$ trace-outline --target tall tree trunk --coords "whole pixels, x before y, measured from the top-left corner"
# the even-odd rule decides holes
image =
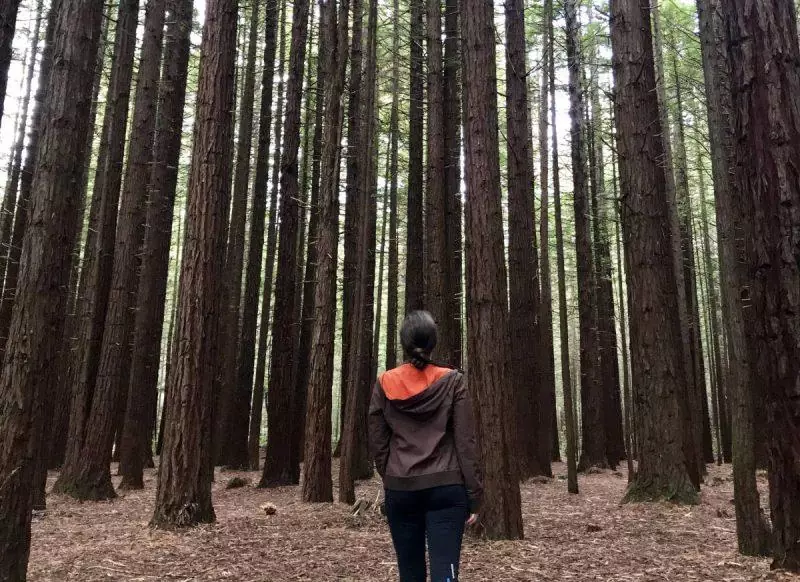
[[[579,295],[580,349],[580,377],[583,443],[579,469],[586,470],[592,467],[608,467],[604,416],[605,400],[600,377],[600,364],[596,312],[596,287],[590,225],[589,191],[586,173],[586,147],[584,125],[585,104],[583,94],[580,50],[581,30],[578,20],[576,0],[566,0],[564,6],[566,25],[566,45],[569,70],[572,170],[574,189],[575,235]]]
[[[93,197],[100,201],[96,247],[87,249],[84,267],[87,273],[85,298],[81,299],[82,303],[79,326],[79,337],[74,354],[75,380],[65,464],[53,490],[82,499],[100,499],[113,497],[113,487],[96,487],[85,479],[86,462],[92,454],[90,448],[101,445],[90,441],[89,437],[94,428],[90,421],[98,419],[93,410],[103,333],[109,299],[114,258],[115,239],[125,146],[139,7],[139,0],[122,0],[119,5],[115,38],[115,47],[104,121],[104,131],[108,145],[105,157],[98,160]]]
[[[386,360],[385,369],[390,370],[396,367],[398,351],[397,340],[398,333],[399,275],[398,207],[399,135],[399,58],[393,58],[392,63],[392,100],[390,116],[390,166],[389,170],[390,178],[390,221],[388,271],[387,324]],[[400,36],[399,0],[393,0],[392,10],[393,20],[392,45],[392,54],[398,55]]]
[[[125,188],[122,195],[112,268],[108,307],[100,351],[97,378],[81,464],[74,484],[76,488],[85,491],[78,495],[88,498],[106,498],[115,496],[109,469],[116,427],[115,422],[120,400],[127,401],[131,355],[130,349],[133,311],[138,286],[139,256],[144,236],[145,211],[154,133],[165,14],[165,2],[158,0],[149,2],[145,22],[145,35],[140,62],[129,154],[125,179]],[[147,403],[132,402],[134,406]]]
[[[666,84],[664,64],[663,35],[658,0],[651,0],[652,32],[656,78],[656,86],[660,123],[662,131],[660,135],[664,156],[661,164],[665,170],[668,207],[668,218],[671,231],[671,241],[678,300],[677,311],[679,319],[686,392],[679,400],[683,409],[685,431],[684,448],[690,477],[695,487],[699,489],[702,471],[700,442],[695,428],[699,423],[699,415],[696,408],[697,400],[693,397],[696,393],[693,366],[693,352],[691,339],[689,305],[686,290],[686,277],[684,269],[683,246],[683,239],[678,209],[678,202],[671,137],[669,111],[666,95]]]
[[[425,198],[425,283],[425,308],[430,311],[440,328],[436,353],[442,361],[452,360],[452,347],[448,344],[451,338],[446,285],[445,281],[449,275],[447,250],[447,219],[445,185],[445,167],[446,161],[444,128],[443,57],[441,0],[427,0],[426,27],[427,69],[427,141],[427,164]]]
[[[750,338],[751,360],[758,371],[766,415],[774,567],[800,573],[800,472],[797,465],[800,456],[798,379],[800,375],[800,284],[800,185],[793,167],[800,154],[800,127],[796,113],[795,99],[800,89],[800,76],[794,65],[800,58],[795,10],[790,3],[768,0],[747,3],[736,0],[723,5],[731,71],[731,88],[734,135],[730,184],[732,195],[740,200],[744,219],[741,230],[749,243],[739,254],[753,280],[752,286],[738,288],[740,304]],[[734,437],[734,452],[739,445]]]
[[[446,254],[448,261],[445,265],[446,273],[445,286],[447,326],[439,332],[449,334],[447,343],[450,347],[450,365],[461,366],[463,358],[463,325],[462,321],[463,283],[463,236],[462,231],[463,209],[461,186],[461,136],[462,122],[461,67],[459,23],[459,0],[445,0],[444,78],[443,97],[444,101],[445,181],[445,197],[447,220]]]
[[[273,289],[273,280],[277,242],[278,204],[281,148],[283,123],[281,123],[284,100],[284,79],[286,43],[285,39],[286,17],[286,2],[282,0],[280,12],[280,48],[278,60],[278,92],[275,116],[275,142],[268,229],[267,236],[266,262],[261,309],[261,319],[258,342],[258,353],[256,362],[254,388],[248,440],[249,459],[251,468],[257,468],[259,464],[259,456],[267,355],[267,349],[272,309]]]
[[[509,345],[506,267],[505,269],[500,183],[495,43],[492,5],[478,0],[466,0],[462,3],[461,22],[465,98],[466,174],[466,275],[468,338],[468,352],[470,360],[470,387],[475,399],[477,441],[481,443],[486,492],[483,514],[487,534],[493,538],[518,539],[523,537],[517,464],[515,460],[514,393],[510,382],[507,357]]]
[[[577,431],[570,357],[569,338],[569,328],[567,312],[566,276],[561,196],[557,117],[556,112],[556,85],[553,20],[551,17],[548,21],[549,69],[549,79],[551,127],[552,137],[553,197],[556,243],[559,307],[560,351],[561,373],[566,442],[568,491],[573,494],[579,494],[577,471]],[[557,422],[553,422],[554,430],[557,435]]]
[[[535,249],[533,156],[531,119],[528,99],[524,4],[523,0],[509,0],[505,5],[505,23],[507,43],[506,115],[508,148],[509,280],[510,301],[509,308],[510,345],[509,362],[509,379],[516,392],[516,417],[517,455],[520,479],[549,474],[550,459],[541,459],[537,446],[538,440],[534,427],[549,422],[549,410],[541,406],[538,359],[531,354],[530,343],[532,336],[535,350],[539,350],[541,332],[537,315],[539,304],[538,256]]]
[[[303,481],[302,499],[307,502],[333,502],[333,488],[331,469],[332,444],[332,394],[336,316],[339,222],[338,175],[343,118],[342,105],[347,55],[349,0],[343,0],[339,6],[338,23],[335,2],[320,2],[321,39],[320,44],[320,61],[324,79],[324,125],[321,140],[319,203],[319,227],[317,245],[314,294],[310,368],[308,390],[304,456],[305,464],[305,477]]]
[[[669,252],[672,248],[671,232],[664,228],[669,216],[665,169],[661,163],[664,154],[650,27],[650,8],[634,0],[616,0],[612,4],[611,28],[614,72],[617,89],[615,105],[623,200],[622,221],[625,250],[629,268],[627,273],[629,286],[633,383],[637,405],[637,427],[641,452],[637,474],[625,498],[632,501],[666,498],[679,502],[695,502],[697,493],[689,474],[692,457],[685,456],[683,448],[685,419],[679,401],[686,396],[686,378],[682,366],[680,322],[677,316],[676,277]]]
[[[206,18],[201,49],[204,58],[201,63],[197,99],[197,108],[192,170],[190,176],[186,232],[186,246],[181,267],[180,295],[175,339],[179,344],[167,394],[166,411],[169,419],[166,428],[152,525],[163,528],[185,527],[214,521],[215,515],[211,498],[211,485],[213,477],[212,436],[213,378],[216,370],[222,289],[221,281],[231,189],[235,62],[238,5],[236,0],[210,0],[206,5]]]
[[[170,18],[163,41],[164,68],[158,88],[156,124],[149,129],[156,131],[152,154],[153,163],[142,178],[147,180],[148,201],[145,219],[146,227],[141,258],[141,276],[136,301],[130,376],[120,464],[123,488],[139,489],[143,486],[142,474],[146,457],[149,453],[150,425],[146,420],[157,403],[157,388],[169,267],[169,255],[173,224],[173,214],[178,173],[177,164],[180,153],[189,58],[192,17],[191,1],[187,0],[169,0]],[[158,75],[157,69],[150,74]]]
[[[267,456],[260,484],[264,487],[299,484],[299,467],[292,463],[290,436],[295,385],[293,367],[296,350],[295,294],[298,255],[299,211],[298,154],[300,142],[300,126],[306,47],[310,6],[309,0],[297,0],[294,4],[291,43],[284,124],[284,141],[280,165],[281,177],[279,221],[280,226],[272,335],[273,340],[269,380]]]
[[[0,121],[2,121],[4,109],[3,104],[6,94],[9,70],[13,56],[13,43],[15,32],[18,13],[20,4],[20,0],[6,0],[0,7]]]
[[[410,92],[409,115],[409,172],[407,186],[407,201],[405,303],[406,313],[423,308],[425,299],[424,280],[424,256],[423,131],[424,67],[423,46],[425,31],[423,22],[424,8],[424,0],[410,0]]]
[[[249,36],[243,87],[239,109],[239,127],[230,229],[228,237],[223,286],[223,308],[226,312],[221,331],[220,372],[217,413],[216,461],[235,469],[247,469],[249,465],[247,443],[250,400],[251,390],[249,386],[243,388],[237,381],[242,295],[242,288],[247,220],[247,201],[249,188],[251,159],[252,153],[256,57],[259,32],[259,5],[256,1],[251,8]]]
[[[728,351],[728,373],[724,383],[729,385],[732,450],[734,489],[738,547],[743,554],[758,555],[766,549],[768,541],[761,514],[759,493],[757,487],[753,404],[756,400],[743,311],[739,292],[752,284],[746,260],[742,260],[737,239],[744,235],[745,218],[742,192],[733,186],[731,174],[734,167],[734,131],[729,52],[718,0],[697,0],[708,112],[716,207],[717,237],[720,256],[720,283],[726,342]],[[720,398],[721,429],[725,428],[728,418],[724,398]],[[722,429],[723,455],[727,447],[726,433]]]
[[[361,145],[363,121],[360,117],[361,110],[363,69],[363,0],[352,0],[352,35],[350,49],[350,65],[348,87],[346,169],[346,185],[344,234],[343,245],[344,249],[343,264],[342,321],[346,322],[342,327],[340,420],[343,426],[345,422],[345,414],[350,388],[348,384],[352,357],[351,338],[357,337],[360,321],[351,315],[357,307],[354,302],[358,287],[359,271],[359,235],[363,218],[360,214],[361,203],[360,192],[362,175],[364,171],[364,153]],[[338,448],[341,450],[341,441]]]
[[[89,154],[84,146],[90,111],[93,69],[101,28],[103,4],[84,0],[63,0],[54,35],[53,62],[59,62],[42,91],[45,99],[35,175],[29,197],[31,208],[30,225],[22,242],[21,260],[26,266],[19,279],[7,347],[5,364],[0,375],[0,432],[3,442],[0,452],[0,480],[3,484],[0,512],[4,517],[0,526],[0,579],[25,580],[29,554],[32,496],[36,459],[43,451],[44,425],[43,405],[53,396],[58,347],[64,322],[71,254],[77,237],[82,189],[74,187],[82,178],[84,156]]]

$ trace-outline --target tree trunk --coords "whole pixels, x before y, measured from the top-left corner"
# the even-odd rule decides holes
[[[425,31],[423,22],[424,8],[424,0],[409,0],[411,17],[410,26],[410,84],[408,162],[409,173],[407,187],[407,225],[406,229],[407,241],[406,250],[405,309],[406,313],[424,308],[425,303],[424,276],[424,267],[423,164],[423,127],[424,67],[423,46]]]
[[[3,442],[0,452],[0,481],[4,487],[0,499],[0,512],[4,517],[0,526],[0,579],[25,580],[29,554],[32,496],[36,459],[43,451],[44,405],[53,395],[58,348],[64,323],[71,255],[77,235],[81,202],[81,189],[75,187],[82,177],[84,156],[89,154],[84,146],[90,111],[93,69],[101,28],[103,4],[81,0],[63,0],[54,34],[53,61],[62,64],[54,69],[41,93],[45,98],[35,176],[30,191],[30,225],[22,242],[21,260],[26,266],[19,279],[7,347],[7,358],[0,377],[0,432]]]
[[[794,100],[800,89],[800,76],[794,65],[800,57],[795,10],[790,3],[768,0],[747,3],[737,0],[723,5],[728,42],[734,134],[732,157],[731,194],[739,200],[744,220],[741,224],[745,242],[738,255],[753,280],[752,286],[739,287],[740,308],[744,316],[754,370],[758,370],[761,392],[758,396],[765,404],[769,469],[771,519],[773,528],[773,567],[800,573],[800,473],[797,467],[800,450],[798,379],[800,375],[800,234],[800,184],[794,171],[794,164],[800,153],[800,132]],[[741,445],[734,436],[734,454]]]
[[[459,0],[445,0],[444,79],[443,97],[444,101],[445,181],[445,197],[447,220],[447,256],[445,285],[447,326],[439,332],[449,334],[447,343],[450,347],[450,365],[461,366],[463,358],[463,327],[462,318],[463,282],[463,238],[462,231],[463,209],[461,186],[461,127],[462,123],[461,66],[459,24]]]
[[[6,95],[9,70],[13,56],[13,43],[20,0],[5,0],[0,8],[0,122],[2,119],[4,110],[3,105],[4,99]]]
[[[259,3],[254,3],[251,7],[249,36],[243,87],[239,109],[239,125],[232,207],[223,282],[223,308],[227,312],[221,328],[220,373],[217,414],[216,462],[235,469],[247,469],[249,465],[247,442],[251,387],[238,384],[237,380],[242,298],[242,288],[247,220],[247,201],[249,188],[253,133],[256,57],[259,32]]]
[[[268,229],[267,237],[266,261],[261,310],[261,319],[258,342],[258,353],[256,363],[248,442],[248,453],[251,469],[256,470],[259,464],[260,443],[266,368],[267,348],[270,326],[273,292],[273,280],[277,242],[277,232],[278,188],[283,124],[281,123],[284,99],[283,82],[286,58],[285,54],[286,2],[282,0],[280,11],[280,28],[279,32],[280,46],[278,65],[278,92],[275,116],[275,142]]]
[[[157,388],[169,267],[176,185],[178,176],[177,167],[180,151],[190,47],[189,35],[191,31],[192,19],[191,1],[185,0],[169,0],[170,19],[165,34],[163,52],[165,65],[158,88],[157,115],[155,119],[155,138],[152,157],[153,163],[147,170],[148,203],[146,210],[146,227],[141,260],[141,275],[136,302],[130,377],[120,465],[123,488],[137,489],[143,486],[143,463],[149,451],[150,423],[145,421],[157,402]]]
[[[680,405],[684,409],[685,425],[684,449],[687,459],[689,474],[694,486],[699,489],[702,471],[700,442],[695,429],[699,422],[699,415],[696,408],[695,391],[695,380],[693,370],[693,352],[691,340],[689,306],[686,290],[686,277],[684,269],[683,240],[679,215],[674,162],[672,149],[669,112],[666,96],[666,84],[664,70],[664,61],[663,38],[659,7],[656,0],[651,0],[652,32],[654,47],[654,60],[656,75],[656,88],[660,122],[662,130],[660,137],[664,154],[661,164],[665,169],[669,224],[671,231],[671,241],[678,300],[677,309],[679,319],[686,392],[680,398]]]
[[[600,378],[600,364],[596,312],[596,288],[590,226],[589,192],[586,171],[586,147],[584,126],[584,115],[585,107],[583,95],[580,50],[581,31],[577,16],[576,0],[567,0],[564,5],[566,25],[566,44],[569,69],[572,169],[574,189],[575,234],[579,296],[580,346],[580,376],[583,444],[579,467],[580,471],[594,467],[608,467],[604,416],[605,399]]]
[[[103,333],[111,285],[123,161],[124,156],[139,7],[139,0],[122,0],[119,5],[115,38],[115,47],[104,121],[104,131],[108,145],[105,157],[98,160],[93,197],[99,201],[99,215],[96,247],[86,249],[86,297],[82,299],[79,327],[79,339],[75,349],[74,372],[77,380],[73,387],[73,398],[65,463],[54,490],[81,499],[104,499],[114,497],[113,487],[108,484],[91,483],[86,477],[89,471],[88,461],[92,454],[104,454],[100,451],[91,451],[91,447],[106,446],[98,442],[90,442],[90,436],[95,427],[89,422],[98,418],[93,410]],[[113,412],[108,422],[113,424]],[[109,450],[114,442],[108,444]]]
[[[629,501],[667,498],[677,502],[695,502],[697,493],[689,474],[690,457],[683,450],[685,418],[679,401],[686,395],[686,377],[683,371],[676,277],[671,258],[671,232],[664,228],[669,219],[666,173],[661,163],[664,154],[650,27],[650,9],[633,0],[616,0],[612,4],[611,28],[614,72],[617,89],[615,105],[623,201],[622,222],[625,251],[628,263],[628,279],[631,316],[632,378],[637,406],[637,426],[640,448],[638,472],[625,497]]]
[[[280,166],[281,178],[279,218],[280,226],[272,335],[273,340],[269,382],[267,455],[260,486],[269,487],[299,483],[299,467],[292,463],[290,436],[295,385],[293,366],[296,351],[295,290],[297,276],[299,217],[298,153],[300,142],[300,126],[306,47],[310,6],[309,0],[297,0],[294,4],[284,127],[285,133]]]
[[[398,332],[399,276],[398,207],[399,125],[399,58],[393,58],[392,63],[392,100],[390,116],[390,166],[389,170],[390,178],[390,198],[388,279],[386,350],[386,360],[385,369],[390,370],[396,367],[398,350],[397,341]],[[399,0],[393,0],[393,9],[392,54],[398,55],[400,38],[399,25]]]
[[[717,238],[720,255],[720,284],[728,353],[728,373],[724,383],[729,385],[732,442],[737,443],[732,452],[737,535],[739,551],[748,555],[758,555],[766,549],[768,537],[763,525],[755,473],[756,469],[753,403],[756,399],[747,343],[740,291],[750,286],[752,275],[740,254],[738,239],[744,235],[744,220],[743,195],[738,188],[734,188],[731,175],[734,165],[734,132],[729,53],[724,26],[719,12],[721,4],[718,0],[697,0],[708,113],[716,205]],[[724,398],[719,398],[720,409],[723,455],[727,447],[726,442],[727,406]],[[764,382],[759,376],[759,385]]]
[[[560,179],[557,117],[556,112],[556,85],[553,20],[551,17],[548,21],[548,36],[549,56],[548,61],[552,142],[553,174],[553,198],[556,238],[559,308],[561,376],[565,425],[568,491],[573,494],[579,494],[577,473],[577,432],[571,369],[569,341],[569,327],[567,313],[566,277]],[[553,424],[556,435],[558,432],[557,421]],[[548,0],[549,10],[552,15],[552,6]]]
[[[549,474],[550,460],[539,456],[537,434],[534,428],[549,421],[549,409],[541,407],[538,358],[531,354],[530,343],[533,337],[533,349],[539,351],[541,332],[537,315],[539,304],[538,258],[535,248],[535,226],[532,129],[528,99],[524,4],[521,0],[509,0],[505,5],[505,23],[507,43],[506,116],[507,129],[509,244],[509,329],[511,341],[509,357],[509,379],[516,392],[516,417],[517,455],[520,479]]]
[[[482,512],[487,535],[492,538],[521,539],[523,533],[517,465],[515,461],[514,394],[510,381],[507,357],[509,345],[506,271],[505,267],[500,182],[495,44],[492,5],[476,0],[466,0],[462,3],[461,22],[465,98],[466,140],[466,278],[470,387],[475,400],[477,442],[481,443],[486,494]]]
[[[210,0],[206,5],[206,15],[201,52],[205,56],[201,63],[197,99],[197,110],[187,212],[186,245],[181,268],[179,308],[175,339],[179,344],[167,394],[166,412],[170,419],[166,427],[155,507],[152,525],[163,528],[180,528],[214,521],[215,516],[211,498],[211,485],[213,477],[212,436],[213,378],[216,370],[222,289],[221,275],[223,267],[232,173],[234,87],[237,17],[238,9],[236,0]],[[209,157],[205,152],[218,152]]]
[[[343,0],[339,7],[338,22],[335,2],[320,2],[321,39],[320,44],[320,64],[324,79],[324,125],[321,143],[319,205],[319,227],[317,245],[316,283],[314,287],[314,311],[311,340],[311,354],[305,430],[305,477],[303,481],[302,498],[304,502],[333,502],[333,489],[331,469],[332,394],[336,317],[339,223],[338,174],[342,128],[342,103],[347,57],[349,0]]]

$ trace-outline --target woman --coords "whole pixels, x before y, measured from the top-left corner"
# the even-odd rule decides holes
[[[418,311],[407,315],[401,330],[401,342],[408,362],[382,375],[374,388],[369,415],[370,444],[377,469],[384,482],[386,512],[396,552],[401,582],[424,582],[426,578],[425,546],[427,537],[432,582],[453,582],[457,581],[464,526],[475,523],[482,492],[473,425],[471,404],[462,372],[433,364],[431,356],[437,342],[437,327],[430,313]]]

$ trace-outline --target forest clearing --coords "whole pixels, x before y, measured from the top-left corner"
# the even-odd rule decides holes
[[[0,580],[383,580],[457,582],[508,580],[783,580],[800,572],[800,0],[0,0]],[[386,510],[354,514],[361,498]]]
[[[298,502],[295,487],[265,490],[248,487],[226,490],[225,486],[234,476],[257,480],[255,473],[218,472],[214,489],[217,523],[183,534],[148,529],[156,475],[148,470],[144,490],[129,492],[111,503],[85,504],[58,497],[44,514],[36,517],[29,580],[126,581],[173,580],[265,582],[298,580],[331,581],[393,580],[398,576],[388,532],[381,514],[368,510],[361,519],[353,518],[349,505],[309,505]],[[464,581],[523,581],[594,580],[613,582],[636,581],[724,581],[792,580],[792,575],[769,572],[769,561],[736,554],[730,470],[711,467],[701,505],[689,508],[667,504],[632,506],[619,504],[627,483],[624,474],[607,471],[582,478],[583,495],[572,497],[564,489],[565,466],[554,465],[556,479],[522,485],[522,506],[526,529],[524,541],[491,542],[469,539],[461,566]],[[382,491],[378,481],[360,484],[357,496],[372,500]],[[259,507],[269,501],[278,511],[269,517]]]

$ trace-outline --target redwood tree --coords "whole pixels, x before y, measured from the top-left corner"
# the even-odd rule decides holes
[[[507,356],[509,345],[506,271],[504,253],[500,182],[495,44],[492,5],[478,0],[465,0],[462,4],[462,50],[465,98],[466,174],[466,272],[468,343],[470,362],[470,388],[475,400],[477,440],[482,445],[486,495],[482,514],[487,533],[492,538],[520,539],[523,535],[523,529],[513,424],[515,398],[508,373]]]
[[[165,33],[163,72],[160,79],[152,165],[147,180],[148,199],[145,236],[141,255],[141,277],[137,295],[132,347],[130,381],[128,387],[128,401],[123,431],[120,471],[123,477],[122,487],[133,489],[143,487],[143,467],[149,451],[150,427],[155,419],[150,417],[157,401],[157,388],[168,278],[175,198],[186,94],[186,83],[190,52],[190,35],[192,26],[192,0],[169,0],[170,17]]]
[[[215,520],[211,496],[213,465],[211,446],[212,434],[213,379],[216,369],[221,300],[221,275],[224,262],[225,236],[228,217],[231,185],[237,10],[237,0],[210,0],[206,5],[206,21],[201,48],[202,57],[198,87],[196,122],[189,187],[189,205],[187,211],[186,242],[181,269],[180,295],[175,339],[178,343],[164,413],[168,418],[162,452],[153,525],[165,528],[184,527]]]
[[[54,69],[47,84],[41,140],[30,198],[30,225],[22,242],[21,260],[25,266],[20,275],[7,345],[6,362],[0,375],[0,433],[3,445],[0,449],[0,512],[4,517],[0,526],[0,579],[25,580],[29,556],[32,492],[36,460],[45,428],[41,408],[44,401],[53,396],[58,345],[64,323],[71,255],[78,231],[81,190],[75,187],[83,175],[85,134],[89,120],[94,63],[100,34],[103,4],[86,0],[63,0],[54,35],[53,60],[62,64]]]
[[[669,499],[680,502],[694,502],[698,495],[691,481],[683,452],[684,420],[680,399],[686,392],[677,304],[675,274],[672,265],[665,171],[661,162],[663,155],[650,23],[650,7],[634,0],[616,0],[611,4],[612,14],[611,21],[613,64],[616,86],[615,107],[623,198],[622,221],[629,287],[632,379],[636,398],[637,432],[640,453],[638,470],[625,498],[629,500]]]

